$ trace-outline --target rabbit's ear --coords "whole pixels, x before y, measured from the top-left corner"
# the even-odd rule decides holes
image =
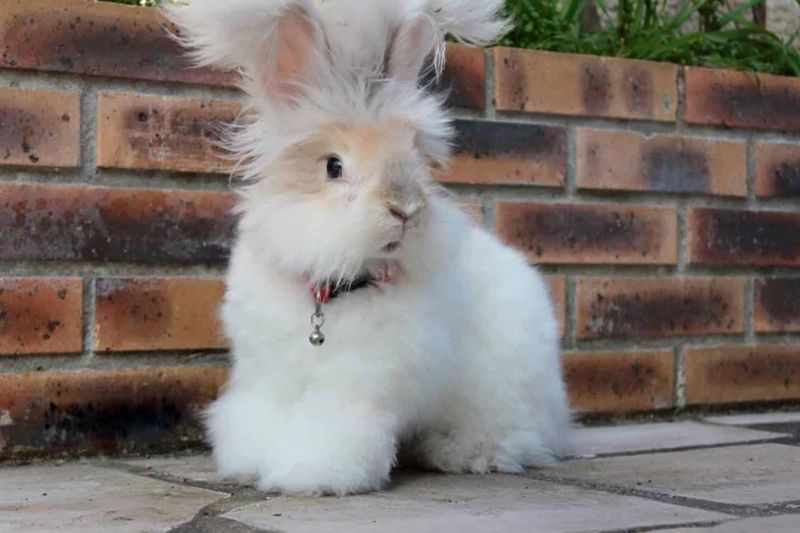
[[[427,60],[435,50],[440,40],[439,32],[434,21],[429,16],[420,16],[403,24],[397,31],[391,44],[388,56],[388,76],[407,81],[417,81]]]
[[[266,63],[256,67],[258,79],[271,96],[283,99],[290,99],[299,95],[312,82],[315,71],[315,61],[323,59],[325,44],[325,37],[321,26],[312,14],[302,7],[294,6],[282,13],[274,22],[274,27],[266,44],[268,48],[264,56]]]
[[[324,59],[326,39],[313,0],[191,0],[188,5],[170,4],[163,11],[178,26],[174,36],[187,49],[195,65],[210,65],[227,69],[235,69],[244,73],[246,90],[260,93],[264,91],[277,96],[296,96],[302,87],[312,83],[315,61]]]

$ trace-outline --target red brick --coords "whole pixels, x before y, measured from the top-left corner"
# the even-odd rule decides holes
[[[800,131],[800,80],[796,78],[713,69],[686,67],[686,121],[693,124],[705,124],[735,127]]]
[[[578,264],[593,263],[626,264],[674,264],[677,259],[677,224],[676,213],[673,208],[649,207],[634,207],[599,204],[552,204],[502,203],[496,205],[496,224],[499,235],[508,243],[528,253],[532,261],[542,263]]]
[[[577,411],[599,413],[647,411],[670,408],[674,403],[674,356],[670,350],[649,353],[601,352],[590,352],[565,355],[563,358],[565,379],[567,384],[571,407]]]
[[[25,69],[126,78],[232,86],[237,78],[233,73],[223,73],[204,68],[192,68],[183,50],[169,37],[167,31],[180,33],[173,25],[166,22],[157,10],[136,8],[104,2],[37,0],[4,0],[0,5],[0,67]]]
[[[108,261],[147,264],[170,263],[219,263],[227,259],[236,218],[230,213],[235,201],[235,195],[227,193],[39,185],[0,184],[0,260]]]
[[[763,266],[780,265],[795,266],[800,265],[800,212],[753,211],[707,208],[691,208],[689,212],[688,225],[690,232],[689,244],[690,260],[692,264],[721,265],[746,265]]]
[[[69,354],[83,352],[83,335],[82,331],[83,313],[82,280],[67,278],[0,278],[0,354],[10,355],[27,354]]]
[[[241,107],[234,102],[148,96],[129,93],[101,93],[99,98],[98,115],[97,164],[101,167],[132,169],[150,169],[208,173],[229,171],[232,167],[232,162],[224,157],[223,151],[215,146],[215,141],[220,141],[216,131],[222,126],[233,122]]]
[[[227,375],[227,369],[215,366],[191,366],[68,372],[50,372],[0,375],[0,414],[7,418],[0,430],[0,459],[19,458],[45,454],[51,455],[59,453],[140,452],[182,449],[201,442],[198,415],[201,408],[215,398]]]
[[[755,285],[755,329],[759,332],[779,332],[800,331],[800,278],[777,278],[773,279],[757,279]]]
[[[757,195],[763,197],[790,197],[795,198],[800,197],[800,146],[794,143],[788,144],[756,143],[756,171],[755,190]]]
[[[794,345],[771,346],[765,345],[754,347],[726,347],[689,349],[686,353],[686,400],[688,404],[717,404],[800,399],[800,346]]]
[[[545,278],[553,305],[555,316],[558,321],[560,334],[563,336],[566,328],[566,277],[558,275],[547,275]]]
[[[437,84],[437,88],[448,92],[447,103],[452,106],[476,109],[483,109],[485,105],[485,60],[483,48],[451,43],[448,43],[446,53],[446,66],[441,78]]]
[[[597,189],[697,193],[739,196],[746,196],[746,175],[747,169],[745,142],[712,140],[671,135],[660,135],[646,136],[632,132],[589,129],[579,129],[577,133],[577,178],[579,189]]]
[[[78,167],[80,158],[80,120],[79,95],[74,92],[31,90],[0,88],[0,165],[12,165],[46,167]]]
[[[668,64],[623,59],[505,48],[494,48],[496,104],[498,110],[568,115],[664,121],[674,121],[676,117],[677,100],[677,66]]]
[[[96,281],[95,350],[105,352],[131,351],[222,349],[227,346],[218,319],[218,309],[224,293],[224,284],[221,280],[198,278],[101,278]]]
[[[581,340],[590,340],[614,338],[627,339],[637,339],[709,334],[735,334],[744,332],[744,280],[732,278],[584,278],[578,282],[577,309],[577,334]]]
[[[468,120],[456,120],[455,124],[457,135],[454,157],[447,170],[439,177],[440,181],[452,183],[490,184],[532,184],[552,186],[563,186],[566,172],[566,134],[564,128],[525,124]]]

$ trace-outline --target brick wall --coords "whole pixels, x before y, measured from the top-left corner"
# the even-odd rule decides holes
[[[483,224],[528,254],[548,276],[564,335],[565,367],[573,407],[587,413],[675,410],[697,406],[800,399],[800,82],[796,80],[632,61],[504,49],[488,51],[452,46],[444,82],[458,118],[458,154],[448,172],[439,175]],[[215,318],[234,223],[226,164],[216,158],[208,137],[216,123],[232,120],[241,101],[229,74],[187,68],[179,51],[165,35],[156,11],[78,0],[6,0],[0,4],[0,458],[58,451],[164,449],[197,441],[196,410],[214,396],[226,376],[226,346]]]

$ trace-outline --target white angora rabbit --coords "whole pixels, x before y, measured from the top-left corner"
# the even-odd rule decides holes
[[[230,131],[229,148],[238,158],[242,180],[238,233],[230,263],[222,317],[232,345],[233,367],[227,388],[207,412],[207,428],[221,475],[255,481],[262,490],[307,494],[348,494],[378,489],[387,484],[400,447],[422,466],[449,472],[521,472],[525,466],[550,465],[563,453],[570,422],[560,365],[558,330],[545,284],[525,258],[470,221],[432,179],[432,168],[447,163],[453,131],[441,97],[429,93],[419,79],[442,73],[445,34],[476,45],[493,41],[507,26],[497,15],[502,0],[190,0],[188,6],[175,6],[168,11],[197,64],[239,69],[249,102],[240,124]]]

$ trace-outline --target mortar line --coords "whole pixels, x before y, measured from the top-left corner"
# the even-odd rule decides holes
[[[630,339],[606,339],[586,341],[577,340],[574,345],[565,350],[565,354],[574,353],[599,352],[612,350],[617,351],[622,350],[632,353],[639,351],[662,350],[674,350],[676,346],[681,345],[685,348],[742,347],[750,347],[754,344],[741,333],[729,335],[701,334],[694,336],[682,336],[673,338],[647,339],[634,341]],[[758,336],[763,345],[780,346],[792,346],[800,343],[800,334],[781,334],[773,336]]]
[[[94,339],[96,312],[95,303],[95,276],[91,275],[84,275],[83,280],[83,352],[81,360],[84,365],[90,365],[94,355]]]
[[[749,135],[746,142],[746,183],[747,205],[750,206],[757,206],[757,200],[755,191],[756,157],[753,135]]]
[[[484,212],[484,228],[490,232],[494,232],[496,225],[496,212],[494,199],[488,195],[481,195]]]
[[[571,199],[576,197],[577,193],[577,142],[576,138],[577,134],[575,128],[568,124],[566,126],[566,145],[565,149],[566,163],[566,170],[564,192],[565,190],[565,197]]]
[[[485,94],[485,117],[490,120],[494,120],[497,116],[496,103],[496,94],[495,71],[494,55],[491,48],[484,48],[483,52],[485,65],[485,78],[484,82]]]
[[[76,90],[82,87],[90,87],[98,91],[137,93],[142,95],[238,101],[243,101],[246,97],[239,89],[232,87],[141,79],[73,73],[5,69],[0,84],[5,87],[34,90],[58,90],[63,91]]]
[[[675,408],[680,411],[686,407],[686,373],[685,352],[683,343],[678,343],[674,349],[674,384]]]
[[[688,207],[706,207],[728,209],[748,210],[760,212],[771,212],[780,211],[797,213],[797,200],[777,198],[761,200],[755,207],[748,206],[746,197],[729,197],[706,194],[696,194],[668,193],[649,191],[589,190],[581,190],[579,194],[571,198],[565,196],[563,187],[554,187],[538,184],[515,185],[444,183],[447,188],[464,193],[475,192],[491,192],[502,199],[522,203],[530,201],[546,200],[559,203],[598,204],[620,206],[652,206],[675,207],[681,202]]]
[[[565,322],[564,349],[574,349],[577,344],[577,278],[570,276],[566,276],[565,289]]]
[[[4,277],[35,277],[39,278],[64,277],[82,277],[86,276],[103,277],[157,277],[194,278],[213,280],[222,278],[225,273],[225,267],[223,263],[216,265],[171,265],[167,264],[155,265],[128,263],[119,263],[88,261],[73,262],[67,261],[0,261]]]
[[[96,173],[97,125],[97,93],[96,89],[90,86],[84,86],[81,90],[80,103],[81,121],[80,144],[81,163],[78,171],[80,177],[86,185],[91,184],[93,178]]]
[[[675,128],[677,133],[689,133],[690,131],[687,126],[685,118],[686,102],[686,76],[685,67],[679,66],[677,70],[677,75],[676,84],[678,101],[677,101]]]
[[[753,276],[748,276],[745,281],[744,309],[745,334],[747,342],[754,344],[757,342],[755,327],[755,284]]]
[[[195,350],[148,352],[133,352],[87,355],[85,349],[83,354],[69,355],[33,355],[5,356],[0,359],[0,375],[10,375],[42,371],[55,372],[70,372],[86,370],[99,371],[126,370],[179,367],[229,366],[230,362],[227,351],[221,350]],[[87,344],[87,348],[91,348],[91,344]]]
[[[688,222],[688,209],[683,200],[676,207],[677,227],[677,266],[676,270],[679,275],[685,275],[689,264],[688,255],[688,243],[689,239]]]

